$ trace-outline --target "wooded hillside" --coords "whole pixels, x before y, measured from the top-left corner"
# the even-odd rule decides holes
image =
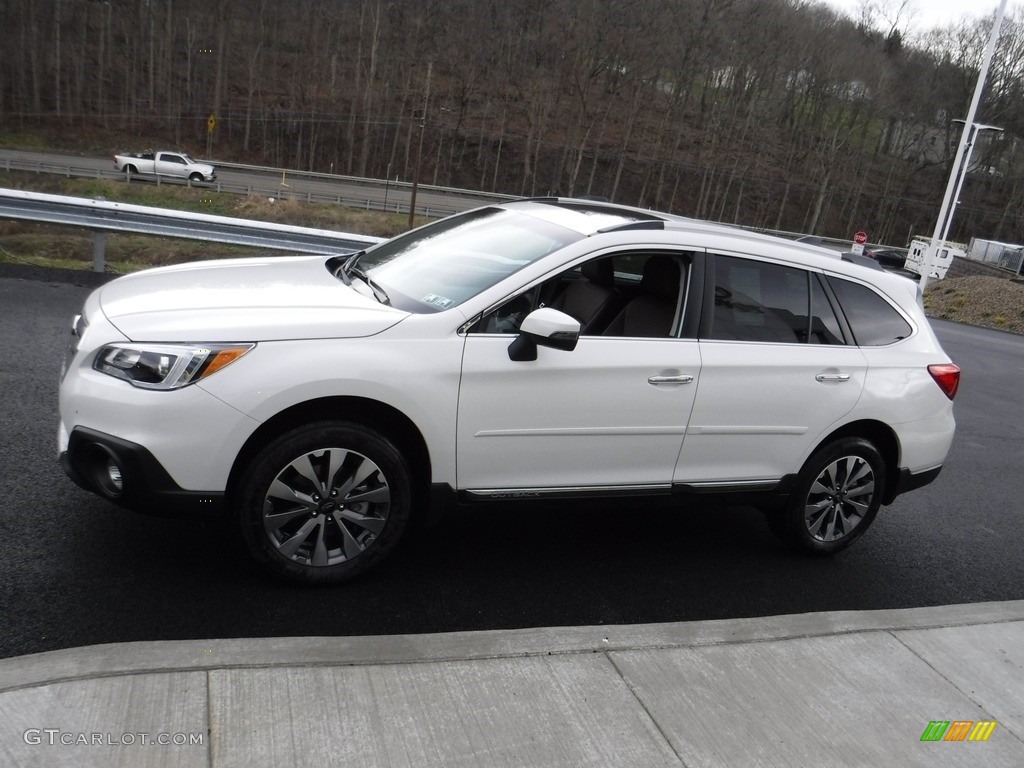
[[[907,41],[898,18],[845,19],[824,5],[796,0],[445,0],[0,0],[0,134],[42,134],[55,145],[87,139],[109,151],[167,145],[206,155],[208,115],[217,116],[210,156],[269,165],[410,180],[418,157],[422,182],[525,195],[603,195],[620,202],[742,224],[838,236],[866,228],[872,241],[903,245],[912,233],[931,233],[959,136],[977,74],[992,19]],[[1024,242],[1024,163],[1016,137],[1024,135],[1024,24],[1007,19],[978,120],[1006,130],[982,134],[954,222],[952,236]],[[105,138],[137,137],[135,146],[103,145]]]

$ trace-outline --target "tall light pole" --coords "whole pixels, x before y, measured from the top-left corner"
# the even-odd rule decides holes
[[[940,212],[931,241],[925,255],[920,283],[922,296],[928,283],[935,255],[949,228],[949,224],[952,217],[952,208],[955,204],[954,194],[959,188],[961,171],[968,145],[973,134],[974,119],[980,102],[991,61],[999,37],[1007,0],[1001,0],[985,52],[981,69],[967,116],[955,159],[951,171]]]
[[[426,90],[424,101],[423,111],[421,116],[420,129],[412,189],[408,224],[408,228],[412,229],[414,225],[415,210],[420,174],[420,167],[422,155],[422,148],[427,117],[426,117],[429,104],[429,99],[432,69],[432,61],[429,61],[427,73]]]
[[[971,130],[962,164],[958,171],[958,178],[953,197],[948,210],[942,230],[940,242],[943,243],[948,239],[948,235],[956,208],[960,201],[960,194],[966,177],[970,169],[971,157],[979,135],[981,131],[986,130],[1003,131],[1004,129],[996,126],[974,123],[970,125]],[[966,122],[956,119],[951,122]]]

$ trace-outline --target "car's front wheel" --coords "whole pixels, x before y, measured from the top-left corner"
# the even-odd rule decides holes
[[[235,495],[243,534],[252,554],[271,569],[290,580],[311,583],[331,583],[347,580],[374,566],[395,548],[410,523],[413,493],[412,475],[402,453],[387,437],[371,429],[347,422],[322,422],[297,428],[273,440],[250,464],[242,476]]]
[[[885,486],[886,477],[884,460],[873,444],[861,438],[845,438],[829,444],[812,455],[800,472],[795,490],[786,506],[774,513],[775,519],[769,519],[770,528],[782,539],[799,550],[816,554],[832,554],[850,545],[867,530],[879,509]]]

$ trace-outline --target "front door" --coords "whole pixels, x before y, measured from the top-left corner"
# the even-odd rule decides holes
[[[669,486],[696,393],[700,366],[698,344],[694,340],[582,337],[574,351],[539,348],[536,362],[510,361],[507,348],[514,336],[472,334],[466,339],[457,428],[457,471],[460,490],[556,489]]]
[[[493,498],[511,490],[517,495],[594,490],[655,491],[669,489],[701,373],[698,341],[677,338],[689,261],[671,253],[631,252],[603,256],[531,289],[483,318],[466,338],[460,391],[457,433],[457,480],[459,488]],[[541,304],[547,304],[576,318],[585,330],[573,351],[540,347],[535,361],[512,361],[508,349],[522,316]],[[608,299],[615,312],[597,311]]]

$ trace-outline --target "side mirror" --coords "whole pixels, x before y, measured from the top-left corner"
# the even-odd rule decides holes
[[[551,308],[540,308],[530,313],[521,323],[519,334],[508,348],[509,358],[514,361],[532,361],[537,359],[537,347],[542,346],[567,351],[575,349],[581,329],[580,323],[569,315]]]

